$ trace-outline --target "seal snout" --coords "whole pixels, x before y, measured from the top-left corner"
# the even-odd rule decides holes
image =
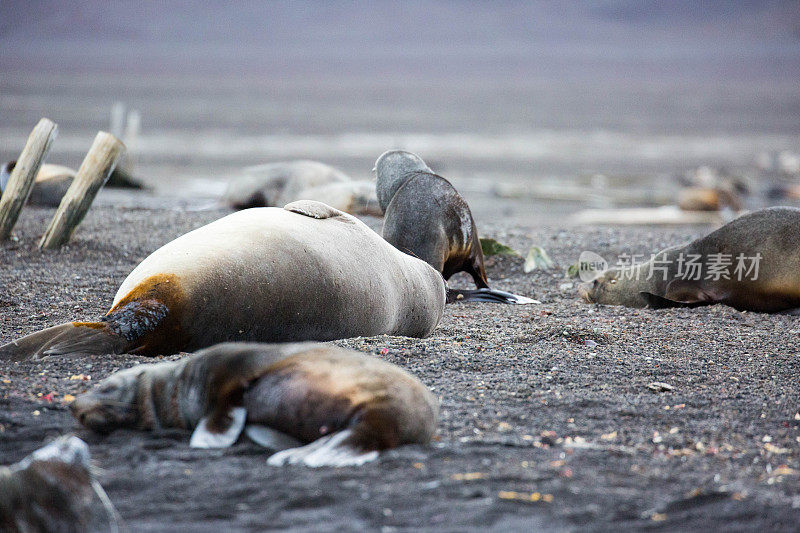
[[[79,397],[71,403],[69,407],[74,417],[84,426],[96,432],[108,432],[111,426],[111,422],[113,415],[109,408],[96,400],[84,395]]]
[[[578,292],[580,296],[585,302],[590,303],[595,303],[592,295],[593,293],[594,286],[597,283],[596,280],[592,282],[583,283],[578,286]]]

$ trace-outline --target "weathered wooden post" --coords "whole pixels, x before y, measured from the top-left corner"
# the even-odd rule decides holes
[[[65,194],[49,226],[41,239],[39,247],[43,249],[52,249],[60,247],[68,241],[76,227],[81,222],[92,203],[97,193],[107,180],[114,168],[118,160],[125,150],[124,144],[114,136],[109,133],[100,131],[97,135],[89,151],[83,161],[71,185]]]
[[[32,131],[10,175],[9,180],[0,200],[0,241],[5,240],[9,237],[21,210],[30,195],[35,179],[57,133],[57,125],[46,118],[42,118]]]

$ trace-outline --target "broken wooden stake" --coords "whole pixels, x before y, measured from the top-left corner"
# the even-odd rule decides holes
[[[57,125],[46,118],[42,118],[32,131],[10,175],[8,182],[0,200],[0,241],[7,239],[16,223],[22,208],[27,201],[33,187],[34,181],[54,139],[57,134]]]
[[[125,145],[118,139],[109,133],[100,131],[97,135],[89,151],[83,161],[71,185],[64,196],[49,226],[41,239],[39,246],[43,249],[53,249],[64,245],[70,238],[75,229],[82,220],[92,203],[97,193],[107,180],[114,169],[118,160],[125,150]]]

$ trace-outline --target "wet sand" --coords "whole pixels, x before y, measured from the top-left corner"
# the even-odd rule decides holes
[[[103,356],[0,364],[0,465],[17,461],[55,435],[73,432],[88,442],[103,486],[132,531],[230,531],[275,528],[302,530],[405,530],[410,528],[528,530],[607,530],[652,529],[793,530],[800,521],[800,361],[797,356],[800,317],[739,312],[724,306],[656,311],[594,306],[580,302],[563,271],[585,249],[611,258],[620,253],[647,253],[701,234],[708,228],[579,228],[526,226],[513,217],[480,225],[481,235],[496,238],[524,253],[532,244],[546,248],[557,268],[523,274],[521,257],[490,257],[486,268],[494,287],[539,298],[541,305],[521,307],[486,304],[448,305],[440,327],[427,340],[386,337],[352,339],[336,342],[396,363],[419,376],[441,399],[441,417],[434,443],[392,450],[364,468],[270,468],[261,449],[245,441],[223,451],[191,450],[186,432],[170,431],[154,434],[123,430],[101,437],[79,427],[66,408],[65,396],[78,394],[116,370],[152,360],[135,356]],[[42,254],[35,246],[53,211],[27,207],[16,230],[16,240],[0,244],[0,342],[70,319],[96,319],[106,311],[120,282],[139,261],[164,242],[227,213],[218,209],[195,211],[178,201],[169,206],[133,192],[101,197],[66,249]],[[653,382],[667,382],[674,390],[654,393],[647,386]],[[380,229],[379,219],[368,219],[370,226]]]

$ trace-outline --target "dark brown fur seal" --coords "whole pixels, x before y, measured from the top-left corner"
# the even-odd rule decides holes
[[[228,341],[290,342],[308,340],[324,340],[384,334],[423,337],[430,335],[441,318],[445,303],[445,284],[440,274],[424,262],[398,251],[358,219],[319,202],[301,201],[279,208],[257,208],[234,213],[169,242],[140,263],[123,282],[108,313],[100,321],[68,323],[37,332],[0,347],[0,359],[13,360],[52,355],[117,353],[166,354],[193,350]]]
[[[73,533],[118,531],[118,516],[99,483],[94,479],[87,445],[76,437],[63,437],[32,453],[21,461],[9,467],[0,467],[0,530],[7,532],[56,532]]]
[[[532,299],[489,288],[484,265],[484,259],[476,226],[467,203],[448,180],[435,174],[420,157],[412,153],[398,150],[386,152],[379,157],[375,165],[378,199],[385,216],[383,237],[400,250],[426,261],[443,275],[445,281],[458,272],[465,272],[473,278],[478,290],[465,291],[448,289],[448,301],[486,301],[508,303],[533,303]]]
[[[633,307],[659,307],[708,305],[718,303],[729,305],[737,309],[761,312],[777,312],[800,308],[800,208],[776,207],[761,210],[742,216],[706,236],[685,245],[672,247],[658,253],[654,260],[628,268],[607,270],[592,282],[581,285],[579,291],[586,302]],[[700,280],[688,262],[690,258],[701,265]],[[726,271],[728,279],[718,273],[722,270]]]
[[[70,404],[74,415],[83,425],[103,433],[121,427],[149,430],[171,427],[226,433],[235,422],[230,414],[233,408],[243,408],[246,413],[241,423],[258,429],[247,433],[266,446],[275,449],[273,442],[297,442],[296,447],[284,450],[269,459],[271,464],[302,462],[311,466],[357,464],[378,457],[376,452],[406,444],[428,442],[435,431],[438,409],[437,400],[418,379],[396,366],[354,351],[317,343],[279,344],[226,343],[212,347],[180,360],[139,366],[115,373]],[[261,442],[257,435],[265,435],[268,442]],[[239,427],[229,444],[238,438]]]

